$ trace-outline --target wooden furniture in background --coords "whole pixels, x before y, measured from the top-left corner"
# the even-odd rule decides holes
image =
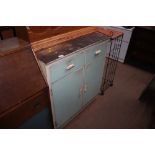
[[[59,27],[44,27],[41,32],[38,32],[38,28],[33,27],[29,27],[27,28],[28,32],[29,38],[32,48],[35,52],[41,49],[47,48],[61,43],[65,41],[73,39],[86,34],[90,33],[94,31],[95,27],[78,27],[74,26],[68,27],[70,26],[65,27],[61,26],[62,27],[57,26]]]
[[[42,49],[51,47],[52,46],[62,43],[66,41],[71,40],[84,35],[94,32],[99,32],[104,34],[113,38],[115,38],[121,35],[122,33],[117,31],[106,28],[102,28],[90,26],[46,26],[40,27],[42,26],[37,27],[36,26],[32,27],[26,27],[29,38],[29,40],[31,44],[31,46],[34,52],[36,52]]]
[[[11,37],[15,37],[16,35],[15,27],[11,26],[0,26],[0,38],[1,40],[6,39]]]
[[[0,128],[17,128],[21,125],[27,120],[47,107],[50,109],[50,103],[48,91],[48,88],[40,70],[34,55],[29,44],[22,40],[14,37],[14,38],[7,39],[0,42]],[[32,128],[37,128],[37,126],[33,126]],[[45,121],[43,120],[37,120],[40,121]],[[51,123],[52,125],[52,118]],[[31,126],[28,127],[31,128]]]
[[[33,51],[36,52],[42,49],[49,48],[52,46],[57,45],[66,41],[71,40],[84,35],[94,32],[99,32],[110,37],[114,39],[115,38],[123,34],[124,33],[116,31],[108,28],[103,28],[92,26],[16,26],[15,28],[17,37],[18,37],[30,43]]]
[[[62,34],[73,31],[78,30],[86,27],[82,26],[84,27],[80,26],[28,26],[27,29],[29,36],[30,42],[34,42],[42,40],[46,38],[48,38]]]

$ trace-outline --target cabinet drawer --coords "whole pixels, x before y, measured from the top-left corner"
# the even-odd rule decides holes
[[[0,128],[16,128],[20,125],[25,121],[27,120],[36,114],[44,109],[49,103],[48,93],[45,91],[37,95],[33,98],[28,101],[24,102],[8,111],[4,114],[0,116]]]
[[[98,44],[93,46],[88,48],[88,49],[85,50],[86,58],[86,64],[88,64],[97,59],[104,56],[106,52],[106,44],[104,43],[100,43]]]
[[[51,65],[49,70],[50,78],[50,83],[53,82],[54,82],[59,79],[72,72],[73,71],[74,71],[84,66],[85,60],[84,53],[82,52],[78,52],[80,53],[77,53],[62,59],[62,60],[56,62]]]

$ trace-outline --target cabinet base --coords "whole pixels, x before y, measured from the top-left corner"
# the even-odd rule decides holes
[[[95,96],[95,97],[82,107],[79,112],[78,112],[74,115],[67,121],[65,122],[67,123],[65,123],[59,127],[57,127],[57,129],[61,129],[64,128],[74,119],[83,111],[91,104],[94,102],[95,102],[97,96]]]

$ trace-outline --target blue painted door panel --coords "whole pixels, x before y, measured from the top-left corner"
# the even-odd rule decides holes
[[[65,58],[63,58],[63,59],[53,63],[50,68],[50,80],[52,83],[68,74],[69,74],[74,71],[82,67],[83,65],[84,67],[85,59],[84,54],[83,52],[79,52],[70,56],[68,56]],[[67,67],[72,66],[69,68]]]
[[[82,95],[80,90],[83,85],[83,68],[80,69],[66,76],[60,80],[52,84],[52,88],[54,107],[56,123],[56,126],[57,128],[61,126],[65,123],[77,113],[80,109],[82,105]]]
[[[76,113],[80,111],[80,109],[100,92],[100,88],[102,81],[104,63],[105,59],[106,47],[105,43],[100,43],[98,44],[84,49],[79,53],[74,54],[59,61],[52,64],[50,68],[50,80],[52,88],[51,92],[53,100],[53,105],[55,117],[54,116],[55,120],[56,128],[60,128],[61,127],[71,119]],[[71,69],[67,70],[66,69],[70,64],[74,64],[75,65]]]
[[[90,47],[85,50],[86,58],[86,63],[85,61],[86,65],[90,63],[96,59],[98,59],[98,57],[104,57],[106,50],[106,46],[105,42],[104,42],[97,44]]]
[[[84,105],[86,104],[97,95],[100,91],[100,89],[102,81],[103,71],[105,59],[105,55],[106,51],[104,51],[105,47],[103,45],[101,46],[97,46],[97,48],[93,48],[93,50],[89,52],[88,50],[86,53],[86,60],[89,60],[85,67],[85,86],[84,101]],[[98,55],[94,54],[94,53],[99,50],[101,50],[101,53],[97,54]]]
[[[45,108],[45,109],[34,116],[28,120],[23,123],[19,128],[22,129],[48,129],[52,127],[50,113],[48,108]]]

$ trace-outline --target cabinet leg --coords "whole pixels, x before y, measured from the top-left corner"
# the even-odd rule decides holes
[[[112,83],[108,86],[112,87],[113,85],[113,83]]]
[[[109,85],[111,88],[113,86],[113,82],[110,82]]]

